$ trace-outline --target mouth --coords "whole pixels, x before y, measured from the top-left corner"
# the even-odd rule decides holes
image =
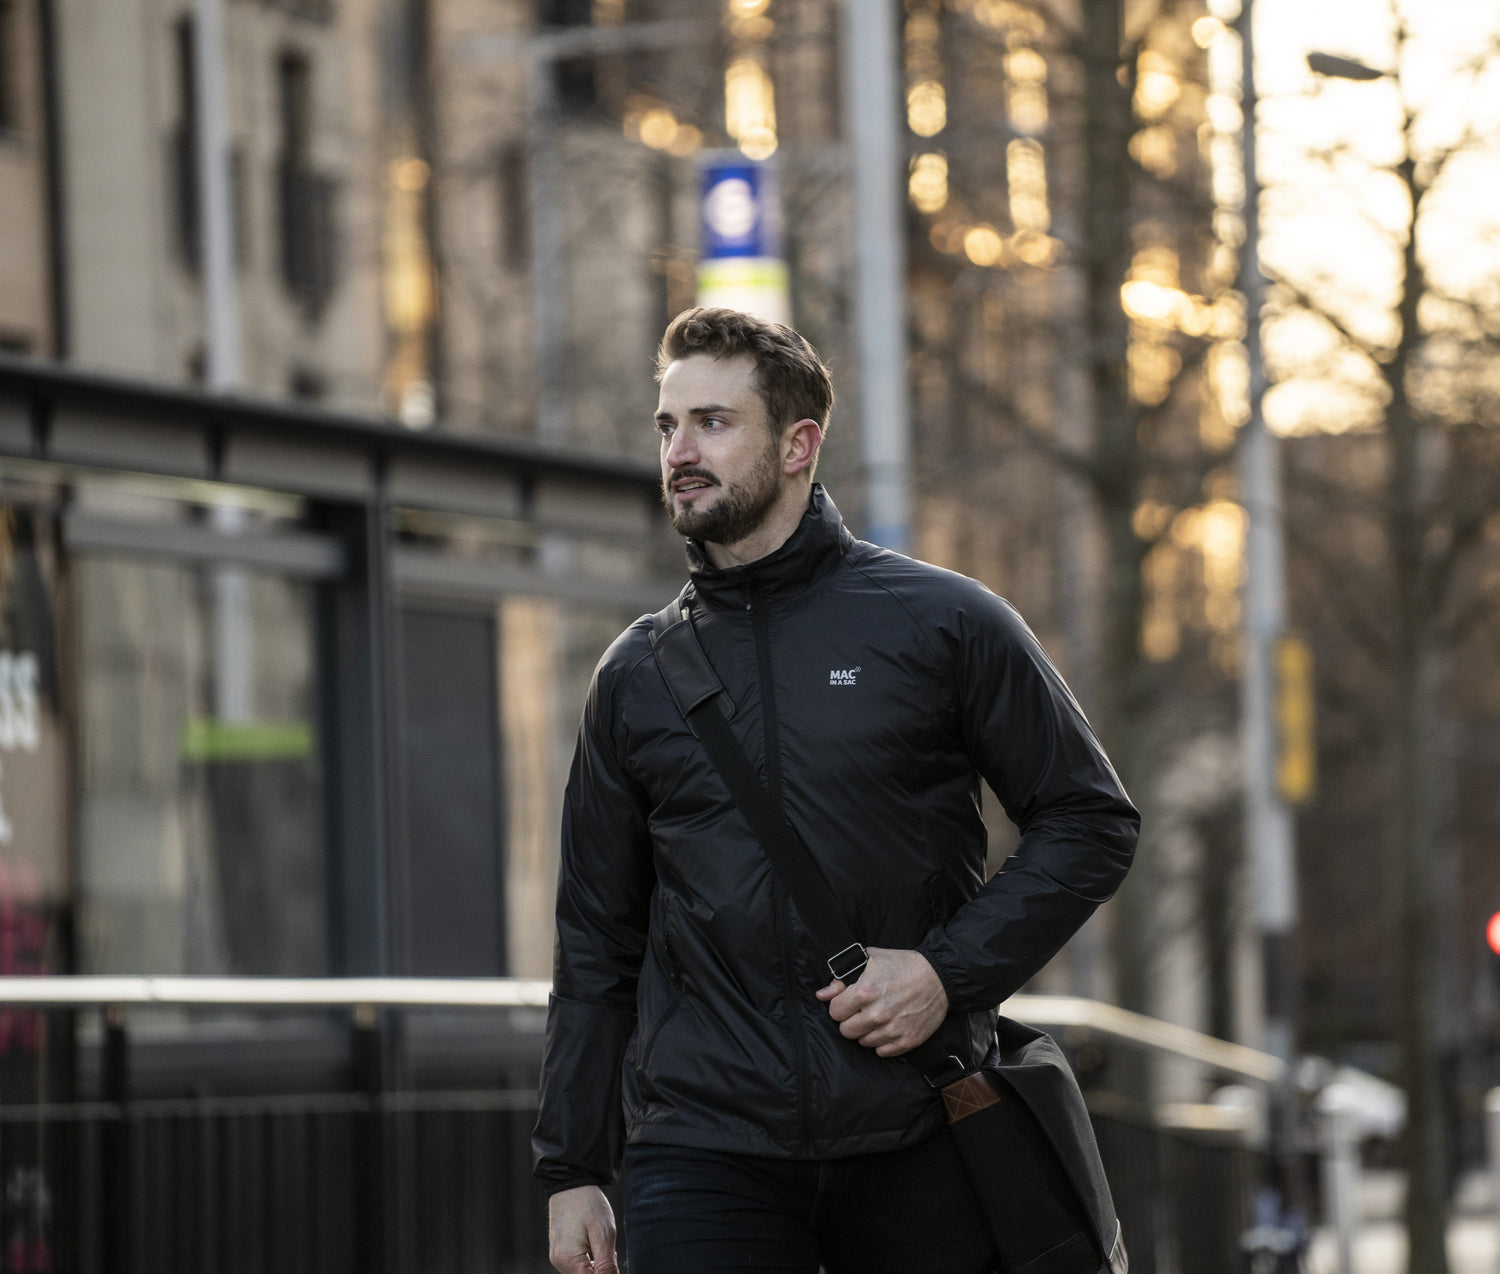
[[[703,491],[711,489],[718,484],[711,479],[696,475],[674,478],[669,485],[672,494],[679,497],[689,498]]]

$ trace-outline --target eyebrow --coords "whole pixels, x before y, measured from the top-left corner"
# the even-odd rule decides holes
[[[688,408],[687,415],[700,418],[710,415],[735,415],[737,410],[727,405],[710,405]],[[654,418],[658,421],[670,421],[675,419],[672,413],[665,411],[658,411]]]

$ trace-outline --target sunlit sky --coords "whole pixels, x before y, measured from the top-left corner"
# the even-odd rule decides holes
[[[1420,241],[1433,284],[1457,293],[1500,299],[1500,4],[1493,0],[1408,0],[1402,11],[1411,33],[1400,67],[1401,91],[1391,79],[1363,82],[1323,79],[1308,70],[1306,53],[1316,50],[1348,56],[1380,70],[1397,69],[1395,25],[1389,0],[1255,0],[1261,179],[1265,190],[1262,255],[1270,272],[1283,272],[1340,298],[1341,315],[1363,336],[1381,341],[1395,335],[1388,303],[1394,298],[1397,234],[1407,221],[1407,202],[1395,177],[1375,171],[1401,157],[1402,96],[1418,118],[1418,158],[1458,141],[1467,125],[1482,141],[1472,154],[1453,160],[1427,202]],[[1266,414],[1275,428],[1340,427],[1358,417],[1323,374],[1321,381],[1268,397]],[[1318,349],[1318,333],[1305,323],[1267,332],[1267,351],[1273,365]],[[1489,65],[1476,77],[1465,68],[1489,47]],[[1331,164],[1318,162],[1310,152],[1341,150]]]

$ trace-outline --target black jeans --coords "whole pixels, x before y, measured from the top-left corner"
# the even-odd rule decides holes
[[[821,1161],[764,1158],[662,1145],[636,1145],[628,1149],[624,1235],[627,1247],[627,1274],[817,1274],[820,1268],[833,1274],[992,1274],[996,1262],[989,1231],[947,1128],[907,1150]]]

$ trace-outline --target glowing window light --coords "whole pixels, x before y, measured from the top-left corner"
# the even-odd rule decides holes
[[[1129,141],[1129,153],[1145,170],[1162,179],[1171,178],[1177,171],[1177,157],[1176,136],[1169,127],[1162,125],[1153,125],[1134,134]]]
[[[1028,39],[1036,39],[1045,33],[1045,19],[1036,11],[1013,0],[976,0],[974,7],[974,16],[983,25]]]
[[[1227,28],[1219,18],[1211,16],[1205,16],[1195,20],[1190,31],[1194,40],[1201,48],[1207,48],[1220,36],[1224,34]]]
[[[1058,241],[1037,230],[1021,229],[1010,240],[1009,247],[1018,259],[1026,264],[1034,266],[1049,266],[1056,258],[1060,245]]]
[[[1138,402],[1148,406],[1155,406],[1165,401],[1181,368],[1181,355],[1170,346],[1147,341],[1131,341],[1127,351],[1127,375],[1131,396]]]
[[[747,56],[734,59],[725,71],[725,108],[726,130],[739,144],[740,150],[752,159],[764,159],[774,152],[777,146],[773,83],[768,73],[758,60]]]
[[[1140,55],[1135,94],[1135,108],[1142,119],[1155,120],[1165,114],[1181,95],[1182,85],[1173,66],[1163,55],[1147,49]]]
[[[645,113],[639,121],[639,140],[652,149],[665,149],[672,141],[678,129],[678,123],[674,114],[670,109],[659,107]]]
[[[1045,129],[1049,118],[1049,105],[1046,91],[1041,85],[1011,82],[1007,96],[1007,110],[1011,124],[1017,132],[1030,135],[1039,133]]]
[[[948,176],[948,163],[946,157],[940,153],[924,153],[917,156],[913,162],[908,185],[909,195],[913,203],[922,213],[934,213],[945,207],[949,199]]]
[[[907,113],[908,125],[912,132],[922,137],[932,137],[945,128],[947,122],[945,89],[942,84],[933,80],[925,80],[912,85],[907,94]]]
[[[970,261],[976,265],[984,267],[991,267],[999,264],[1004,255],[1005,249],[1004,240],[995,227],[987,223],[981,223],[970,228],[963,236],[963,248]]]
[[[1028,138],[1017,138],[1007,145],[1007,177],[1010,195],[1010,211],[1016,229],[1046,232],[1050,224],[1044,150],[1040,143]]]
[[[1043,55],[1034,49],[1021,47],[1009,51],[1005,58],[1005,71],[1010,80],[1018,84],[1035,85],[1045,83],[1047,76],[1047,63]]]

